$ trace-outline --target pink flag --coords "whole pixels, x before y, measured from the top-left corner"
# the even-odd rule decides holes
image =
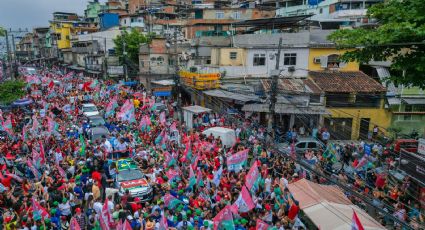
[[[78,222],[77,221],[75,217],[72,217],[70,223],[70,230],[81,230],[81,229]]]
[[[269,224],[266,223],[262,220],[258,218],[256,224],[256,230],[267,230],[269,228]]]
[[[161,219],[159,223],[159,227],[158,230],[168,230],[168,225],[167,220],[165,216],[166,215],[162,215]]]
[[[32,163],[28,158],[27,160],[27,164],[29,168],[37,179],[39,179],[40,175],[40,174],[37,169],[36,169]]]
[[[254,208],[255,208],[255,205],[249,192],[245,186],[243,186],[238,198],[235,202],[236,207],[237,206],[240,213],[244,213],[248,212]]]
[[[43,218],[41,219],[46,219],[50,217],[49,214],[44,207],[43,207],[33,198],[31,199],[34,212],[36,212]]]
[[[160,123],[163,125],[167,124],[166,123],[166,118],[165,111],[163,111],[162,113],[161,111],[160,118]]]
[[[45,153],[43,145],[41,141],[39,141],[40,151],[40,155],[41,161],[40,159],[40,164],[45,164]]]
[[[167,176],[169,181],[171,181],[176,177],[180,176],[180,172],[177,170],[171,169],[166,172],[166,176]]]
[[[110,226],[112,222],[112,220],[109,208],[108,207],[108,199],[106,198],[104,205],[103,205],[100,217],[100,225],[102,230],[110,230]]]
[[[21,182],[23,181],[23,179],[17,175],[15,174],[10,173],[6,173],[4,174],[15,179],[16,181]]]
[[[220,211],[213,219],[213,222],[214,230],[216,230],[218,229],[220,225],[228,225],[232,226],[233,224],[233,218],[232,214],[231,207],[232,206],[228,205]]]
[[[171,132],[172,131],[176,131],[177,130],[177,126],[176,122],[173,122],[170,127]]]
[[[122,227],[122,229],[119,230],[131,230],[132,230],[132,228],[130,224],[127,220],[128,219],[126,219],[123,224]],[[116,230],[118,230],[120,229],[116,228]]]
[[[258,169],[257,161],[254,161],[254,162],[249,171],[247,175],[246,176],[246,180],[245,184],[249,191],[253,191],[253,187],[255,191],[256,187],[257,188],[260,177],[260,173]]]
[[[56,168],[57,168],[59,173],[62,178],[67,178],[66,173],[60,166],[59,164],[56,164]]]
[[[25,143],[26,139],[27,127],[28,126],[24,125],[22,131],[22,139]]]
[[[353,210],[352,222],[351,229],[354,230],[364,230],[364,228],[360,221],[360,220],[357,215],[355,211]]]

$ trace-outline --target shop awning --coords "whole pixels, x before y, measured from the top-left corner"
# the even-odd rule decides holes
[[[299,202],[300,207],[303,211],[314,224],[322,229],[329,229],[334,230],[351,229],[353,211],[354,209],[365,230],[385,229],[379,222],[374,219],[364,211],[355,205],[347,198],[339,187],[332,185],[322,185],[303,179],[299,180],[299,181],[289,184],[288,187],[295,200]]]
[[[211,109],[196,105],[192,106],[183,107],[182,109],[188,111],[193,112],[191,113],[197,114],[206,112],[210,112],[211,110]]]
[[[404,103],[406,103],[410,105],[425,105],[425,98],[404,98],[402,99]]]
[[[204,91],[203,93],[209,96],[223,98],[245,102],[252,101],[260,101],[259,97],[254,95],[247,95],[243,94],[235,93],[228,91],[216,89],[217,90],[212,90]]]
[[[300,114],[321,115],[329,115],[330,113],[331,112],[327,111],[325,107],[320,105],[311,105],[303,107],[299,107],[294,105],[288,104],[276,104],[275,108],[275,112],[279,114]],[[269,105],[267,104],[247,104],[242,107],[242,111],[253,112],[264,112],[268,113],[269,111]]]
[[[171,86],[175,85],[174,80],[167,79],[165,80],[159,80],[151,81],[152,84],[154,84],[166,86]]]

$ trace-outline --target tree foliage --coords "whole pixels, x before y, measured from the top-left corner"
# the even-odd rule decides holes
[[[350,30],[339,30],[330,35],[329,39],[335,42],[339,48],[350,48],[355,47],[359,49],[344,54],[342,59],[346,61],[357,61],[361,63],[366,63],[372,60],[377,61],[392,61],[391,69],[393,73],[389,80],[393,81],[397,85],[401,84],[425,88],[425,1],[421,0],[389,0],[382,3],[374,5],[367,12],[369,17],[377,19],[379,24],[376,28],[358,28]],[[404,70],[404,78],[402,73]]]
[[[121,62],[123,62],[124,58],[124,43],[125,45],[125,50],[127,54],[126,57],[130,60],[135,63],[139,63],[139,49],[141,44],[148,43],[150,39],[146,36],[142,34],[138,31],[138,30],[134,29],[130,32],[124,31],[123,35],[119,35],[116,39],[114,39],[115,48],[115,52],[119,57]]]
[[[0,27],[0,37],[2,37],[6,36],[6,30],[2,27]]]
[[[0,84],[0,103],[7,104],[9,104],[18,99],[22,98],[25,94],[26,93],[24,89],[25,85],[26,84],[22,81],[6,81]]]

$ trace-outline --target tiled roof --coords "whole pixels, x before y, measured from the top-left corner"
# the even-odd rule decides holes
[[[386,88],[376,81],[367,75],[360,71],[341,72],[337,71],[310,71],[309,75],[313,80],[322,90],[326,92],[341,93],[365,93],[382,92],[386,92]]]
[[[311,80],[309,79],[302,79],[283,78],[279,79],[278,78],[278,83],[277,90],[292,93],[308,93],[319,94],[322,92],[320,88]],[[265,90],[269,92],[271,85],[271,80],[262,80],[262,84]]]

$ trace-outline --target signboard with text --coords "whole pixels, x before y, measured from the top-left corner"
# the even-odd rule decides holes
[[[418,153],[424,155],[425,155],[425,139],[423,138],[419,138],[418,143]]]

